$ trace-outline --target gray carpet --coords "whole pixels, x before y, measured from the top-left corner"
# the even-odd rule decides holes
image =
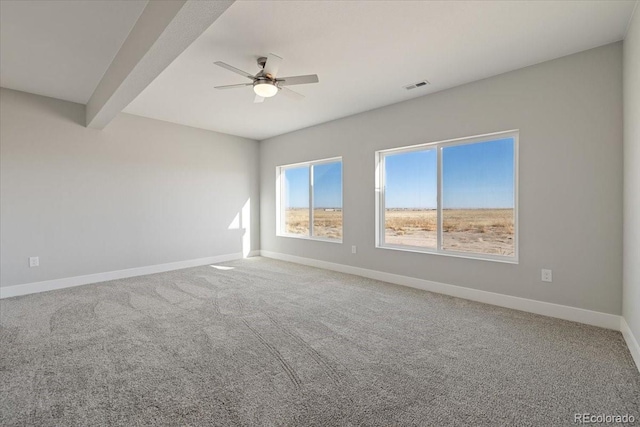
[[[232,268],[223,270],[207,266],[2,300],[0,304],[0,425],[7,426],[279,425],[288,426],[386,425],[464,426],[533,425],[538,426],[573,425],[574,413],[634,415],[640,425],[640,377],[620,333],[439,295],[367,279],[261,258],[255,258],[223,264]]]

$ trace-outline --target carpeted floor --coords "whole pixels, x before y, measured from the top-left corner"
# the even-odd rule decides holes
[[[0,426],[282,425],[291,426],[383,425],[466,426],[530,425],[535,426],[573,425],[574,413],[633,415],[640,425],[640,377],[620,333],[406,288],[363,278],[261,258],[252,258],[215,267],[207,266],[2,300],[0,304]]]

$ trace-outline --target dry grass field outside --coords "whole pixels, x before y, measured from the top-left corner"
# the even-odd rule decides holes
[[[444,209],[443,214],[443,249],[453,251],[510,256],[514,256],[514,209]],[[437,240],[437,210],[401,209],[387,209],[385,216],[385,243],[393,245],[402,245],[431,248],[435,248]],[[314,236],[338,239],[342,238],[342,210],[335,210],[315,209],[314,214]],[[286,214],[286,229],[289,234],[309,235],[309,220],[308,209],[287,209]]]
[[[314,209],[314,236],[332,239],[342,239],[342,209]],[[303,235],[309,235],[309,210],[306,208],[292,208],[286,210],[286,216],[285,220],[287,233]]]
[[[443,249],[454,251],[510,256],[514,256],[514,209],[444,209],[443,214]],[[437,210],[387,209],[385,216],[385,243],[395,245],[403,245],[432,248],[436,248],[437,240]]]
[[[437,244],[437,212],[435,209],[429,210],[407,209],[387,209],[385,213],[385,243],[393,245],[402,245],[431,248],[435,249]]]

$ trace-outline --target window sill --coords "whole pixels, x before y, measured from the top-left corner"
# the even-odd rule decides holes
[[[318,237],[306,236],[306,235],[284,234],[279,234],[279,233],[275,235],[278,237],[291,238],[295,239],[315,241],[331,243],[337,244],[341,244],[343,243],[342,239],[334,239]]]
[[[436,249],[420,248],[416,247],[385,245],[376,245],[377,249],[393,250],[396,251],[418,253],[458,258],[495,262],[511,264],[519,264],[519,261],[517,257],[510,257],[482,254],[476,254],[452,251],[437,251]]]

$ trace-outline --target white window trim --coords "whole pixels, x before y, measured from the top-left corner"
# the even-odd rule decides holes
[[[343,179],[344,173],[344,164],[341,157],[334,157],[319,160],[302,162],[278,166],[276,168],[276,236],[281,237],[318,241],[341,244],[343,243],[343,239],[332,239],[313,235],[314,222],[313,177],[313,166],[337,162],[341,162],[341,205],[343,221],[342,226],[342,235],[344,235],[344,183]],[[282,215],[282,196],[284,193],[284,187],[285,183],[282,177],[285,170],[305,166],[309,167],[309,235],[294,234],[286,232],[285,219]]]
[[[518,207],[519,179],[519,129],[506,131],[420,144],[404,147],[381,150],[375,152],[376,175],[375,180],[376,205],[375,210],[375,242],[376,248],[421,253],[461,258],[519,264],[519,211]],[[442,197],[442,148],[459,145],[464,145],[493,140],[502,138],[514,138],[514,256],[508,256],[462,252],[442,249],[443,236]],[[414,246],[386,244],[384,240],[385,234],[385,189],[383,184],[385,180],[384,173],[384,157],[389,154],[397,154],[430,149],[436,149],[437,159],[437,239],[436,248],[426,248]]]

